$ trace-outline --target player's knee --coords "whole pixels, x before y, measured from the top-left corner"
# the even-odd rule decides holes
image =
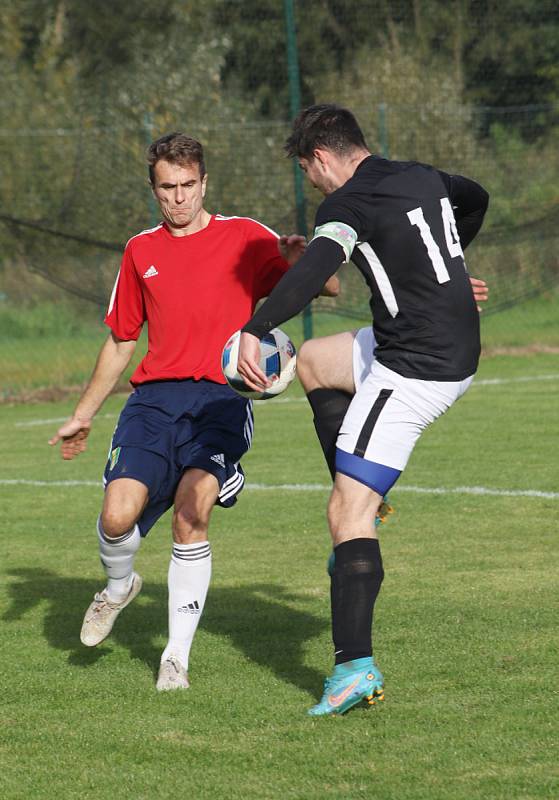
[[[312,389],[317,378],[316,373],[314,355],[315,347],[313,341],[307,341],[302,344],[298,351],[297,358],[297,374],[303,386],[307,390]]]
[[[122,536],[133,528],[137,520],[136,515],[133,509],[119,508],[110,507],[104,508],[101,514],[101,523],[103,531],[108,538],[115,538]]]
[[[125,496],[121,496],[117,498],[109,494],[105,494],[105,500],[101,514],[101,525],[106,536],[112,539],[122,536],[134,527],[139,518],[138,509],[132,499]]]

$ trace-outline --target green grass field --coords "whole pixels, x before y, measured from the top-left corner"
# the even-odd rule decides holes
[[[0,401],[36,397],[44,389],[54,389],[53,395],[64,387],[80,387],[89,376],[98,351],[109,330],[101,322],[101,310],[97,319],[66,302],[57,307],[49,304],[29,309],[0,308],[0,338],[2,342],[0,353]],[[487,352],[492,353],[504,350],[559,350],[559,327],[557,323],[557,311],[559,300],[559,288],[501,312],[484,314],[481,318],[483,344]],[[362,320],[315,311],[313,315],[314,336],[320,336],[369,324],[368,320]],[[303,326],[299,317],[282,326],[298,346],[302,340]],[[146,342],[144,337],[139,342],[131,367],[135,365],[145,350]]]
[[[93,527],[101,500],[99,478],[122,396],[109,398],[97,421],[88,453],[68,464],[45,443],[75,401],[0,407],[0,494],[3,517],[0,594],[1,638],[0,791],[1,798],[190,798],[194,800],[368,798],[383,800],[472,800],[559,797],[557,734],[557,525],[559,505],[557,440],[559,371],[556,355],[542,354],[530,357],[499,356],[483,360],[477,382],[466,396],[423,436],[391,498],[397,509],[381,532],[386,577],[376,610],[376,654],[386,678],[386,702],[381,707],[356,709],[339,718],[311,720],[305,711],[320,696],[323,677],[331,670],[325,510],[328,480],[313,434],[310,414],[297,386],[284,397],[257,406],[255,446],[244,462],[249,483],[235,509],[215,511],[211,534],[214,557],[213,583],[191,657],[191,690],[159,696],[153,686],[166,629],[166,574],[170,550],[169,518],[161,520],[141,548],[137,563],[146,588],[118,621],[112,636],[96,650],[82,648],[78,638],[83,612],[102,582]]]

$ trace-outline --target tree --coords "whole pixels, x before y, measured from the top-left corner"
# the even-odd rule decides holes
[[[509,0],[505,3],[494,0],[323,0],[295,0],[296,21],[303,104],[309,104],[317,98],[312,87],[327,74],[341,74],[355,62],[355,53],[366,47],[373,58],[386,40],[397,38],[408,51],[418,57],[424,72],[443,67],[463,93],[463,102],[490,106],[555,105],[559,99],[559,23],[555,0]],[[289,113],[284,8],[283,0],[216,0],[212,19],[214,28],[227,34],[230,43],[225,57],[222,76],[225,85],[237,88],[251,98],[262,115],[287,118]],[[537,133],[555,120],[550,112],[543,117]]]

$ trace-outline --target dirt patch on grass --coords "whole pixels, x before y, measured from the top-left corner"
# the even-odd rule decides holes
[[[77,397],[82,393],[86,385],[85,383],[81,385],[73,385],[61,387],[45,387],[21,391],[15,394],[4,397],[0,397],[0,405],[14,404],[30,404],[63,401],[72,397]],[[124,382],[116,386],[110,394],[129,394],[131,390],[130,383]]]
[[[482,348],[482,356],[486,357],[506,355],[507,356],[528,356],[538,354],[559,354],[559,346],[534,344],[523,346],[502,347],[502,346]]]

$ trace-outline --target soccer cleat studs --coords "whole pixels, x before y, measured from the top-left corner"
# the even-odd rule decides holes
[[[376,705],[377,701],[381,702],[385,700],[384,690],[379,690],[375,689],[371,695],[367,696],[367,701],[370,706]]]

